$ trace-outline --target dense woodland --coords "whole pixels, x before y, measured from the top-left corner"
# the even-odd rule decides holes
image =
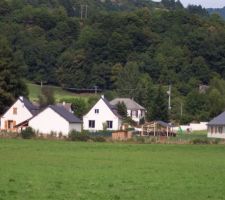
[[[175,120],[181,122],[208,120],[225,109],[225,21],[217,14],[209,15],[207,11],[199,6],[190,6],[185,9],[179,1],[169,0],[162,0],[161,4],[145,0],[114,0],[89,0],[85,1],[73,0],[0,0],[0,90],[1,94],[0,111],[4,111],[5,106],[10,104],[17,95],[27,95],[25,80],[30,80],[37,83],[43,82],[47,84],[59,85],[65,88],[92,88],[96,86],[105,91],[106,95],[109,99],[116,96],[133,98],[148,109],[149,119]],[[170,113],[168,110],[168,96],[166,92],[170,83],[172,87],[172,108]],[[198,92],[201,84],[210,86],[206,91]]]
[[[216,8],[212,9],[214,8],[207,9],[208,12],[212,14],[212,13],[216,13],[220,15],[225,19],[225,6],[222,8]]]

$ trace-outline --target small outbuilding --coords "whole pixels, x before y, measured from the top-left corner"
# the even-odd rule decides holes
[[[161,121],[151,121],[153,122],[148,122],[143,125],[142,128],[141,136],[168,136],[166,137],[172,136],[176,136],[176,135],[173,131],[173,127],[169,124],[165,122]]]
[[[213,119],[208,123],[208,135],[206,135],[210,138],[220,138],[225,139],[225,112],[222,113]]]
[[[132,137],[132,132],[126,131],[116,131],[118,132],[113,132],[112,135],[112,139],[115,140],[125,140],[133,138]]]

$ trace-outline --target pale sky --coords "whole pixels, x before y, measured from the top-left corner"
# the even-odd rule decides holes
[[[207,8],[221,8],[225,6],[225,0],[180,0],[184,6],[187,6],[188,4],[197,5],[202,5],[202,7]],[[161,1],[159,0],[152,0],[155,1]]]

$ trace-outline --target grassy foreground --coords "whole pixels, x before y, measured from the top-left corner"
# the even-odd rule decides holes
[[[16,199],[27,200],[43,200],[48,199],[59,200],[86,199],[99,200],[116,199],[159,200],[186,200],[225,199],[225,146],[219,145],[154,145],[117,144],[103,143],[81,143],[48,141],[0,140],[0,200]]]

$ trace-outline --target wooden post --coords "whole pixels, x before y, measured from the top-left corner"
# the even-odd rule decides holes
[[[154,121],[154,138],[156,135],[155,136],[156,131],[155,128],[156,130],[155,123]]]
[[[169,137],[168,133],[169,129],[168,131],[169,127],[167,125],[167,137]]]

